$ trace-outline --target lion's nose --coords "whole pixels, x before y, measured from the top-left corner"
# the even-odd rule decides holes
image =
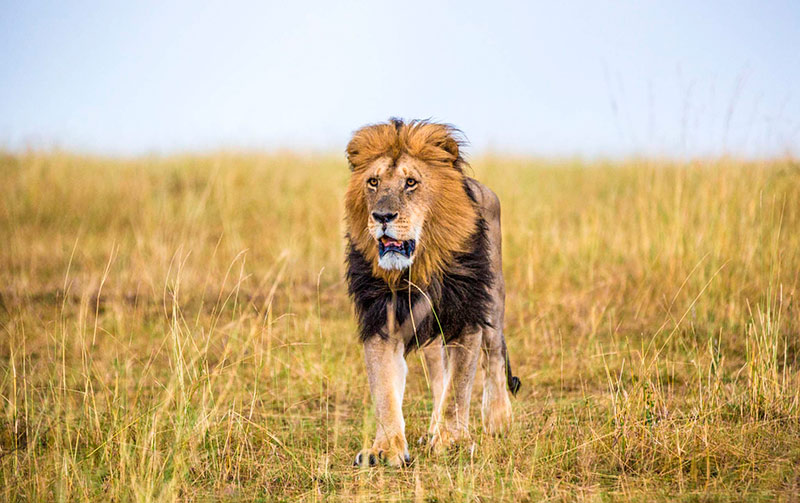
[[[380,223],[385,224],[390,222],[395,219],[398,215],[398,213],[383,213],[373,212],[372,215],[375,220]]]

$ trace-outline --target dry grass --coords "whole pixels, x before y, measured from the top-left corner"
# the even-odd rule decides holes
[[[800,305],[800,167],[792,160],[745,163],[723,160],[687,164],[641,161],[612,165],[484,157],[473,162],[477,176],[494,187],[503,201],[508,345],[524,389],[514,401],[515,427],[506,439],[482,436],[477,407],[473,407],[474,442],[438,459],[412,445],[413,466],[405,470],[352,468],[353,456],[375,431],[363,364],[343,280],[342,197],[348,173],[341,157],[239,155],[123,160],[33,153],[0,157],[0,398],[0,500],[312,500],[325,498],[411,500],[640,500],[665,499],[706,500],[790,498],[800,490]],[[423,434],[431,405],[417,354],[413,354],[405,406],[409,440]]]

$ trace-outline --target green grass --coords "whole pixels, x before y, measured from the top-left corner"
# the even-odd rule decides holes
[[[746,163],[728,159],[686,163],[640,160],[616,164],[487,157],[473,161],[476,176],[497,191],[503,204],[504,266],[507,288],[506,334],[512,362],[524,385],[514,402],[514,429],[503,439],[481,435],[477,385],[473,402],[472,441],[441,458],[426,454],[415,441],[426,430],[431,402],[417,353],[409,356],[410,374],[404,409],[414,464],[405,470],[352,468],[355,452],[370,441],[375,428],[361,352],[343,278],[342,196],[349,172],[341,157],[227,154],[126,160],[34,152],[0,158],[0,501],[346,500],[707,500],[792,498],[800,488],[800,165],[791,159]]]

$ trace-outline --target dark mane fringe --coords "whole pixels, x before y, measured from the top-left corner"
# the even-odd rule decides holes
[[[488,312],[491,302],[490,289],[494,280],[490,265],[486,222],[481,217],[477,223],[476,230],[470,239],[469,251],[457,254],[441,276],[434,279],[425,292],[431,300],[435,314],[430,314],[422,320],[416,320],[416,332],[406,345],[406,352],[423,346],[444,335],[444,341],[456,340],[464,330],[490,325]],[[348,235],[347,272],[348,291],[354,302],[360,329],[360,338],[362,342],[373,336],[388,337],[385,328],[387,317],[387,310],[392,298],[392,290],[385,281],[372,275],[371,265],[360,251],[356,249]],[[397,290],[395,314],[398,325],[408,320],[411,307],[421,299],[425,301],[421,293],[407,284]],[[471,189],[465,184],[469,197],[474,200]]]

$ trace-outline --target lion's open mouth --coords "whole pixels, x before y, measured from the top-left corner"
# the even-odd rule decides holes
[[[383,236],[378,240],[379,252],[379,256],[382,257],[388,253],[397,253],[410,259],[413,254],[415,249],[415,241],[414,239],[402,241],[387,236]]]

